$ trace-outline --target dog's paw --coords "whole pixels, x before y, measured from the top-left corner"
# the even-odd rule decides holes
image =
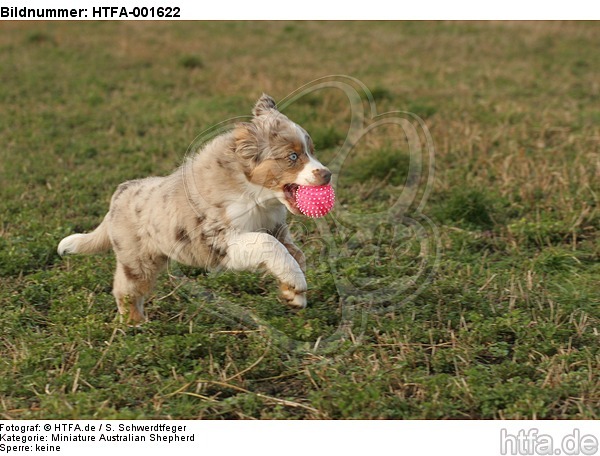
[[[138,297],[137,299],[133,299],[128,295],[118,297],[117,302],[117,306],[119,318],[121,323],[125,323],[130,327],[139,327],[148,321],[144,311],[143,302],[143,297]]]
[[[305,292],[297,294],[296,294],[292,300],[287,300],[287,305],[291,308],[299,310],[307,307],[307,303],[306,294]]]
[[[290,285],[282,284],[280,286],[280,296],[286,303],[290,308],[297,309],[303,309],[307,307],[306,291],[299,291],[294,288],[289,286]]]
[[[142,327],[148,320],[145,316],[141,315],[142,316],[133,316],[130,314],[127,320],[127,324],[129,327],[138,328]]]

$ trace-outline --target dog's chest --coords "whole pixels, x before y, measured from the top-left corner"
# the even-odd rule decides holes
[[[254,232],[264,230],[270,230],[285,221],[285,207],[276,201],[259,204],[253,201],[244,200],[240,200],[230,204],[227,208],[227,215],[233,227],[242,232]]]

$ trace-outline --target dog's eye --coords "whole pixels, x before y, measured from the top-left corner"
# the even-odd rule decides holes
[[[289,159],[295,162],[298,158],[298,154],[297,153],[293,153],[289,155]]]

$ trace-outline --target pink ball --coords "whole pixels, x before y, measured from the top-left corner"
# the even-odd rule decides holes
[[[335,196],[333,188],[329,183],[328,185],[318,186],[298,186],[295,194],[296,204],[299,210],[305,215],[312,218],[317,218],[322,217],[328,213],[333,208],[335,200]]]

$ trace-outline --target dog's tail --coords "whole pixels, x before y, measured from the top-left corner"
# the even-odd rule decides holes
[[[111,243],[108,234],[108,226],[107,215],[103,221],[93,232],[86,234],[73,234],[62,239],[57,248],[58,254],[62,256],[68,254],[87,254],[100,253],[109,250],[111,246]]]

